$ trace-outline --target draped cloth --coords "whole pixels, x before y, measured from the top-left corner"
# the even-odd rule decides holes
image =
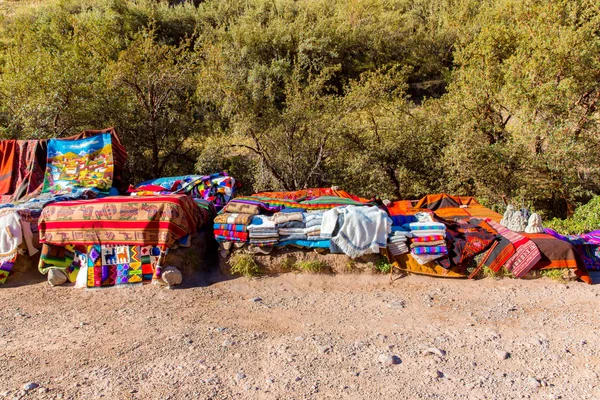
[[[194,234],[202,217],[198,208],[191,197],[187,195],[166,195],[162,196],[142,196],[138,197],[120,196],[89,200],[80,200],[54,203],[44,207],[39,222],[40,242],[58,245],[74,244],[78,245],[111,244],[171,247],[176,241],[189,234]]]

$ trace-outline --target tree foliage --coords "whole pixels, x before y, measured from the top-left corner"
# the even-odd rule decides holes
[[[173,2],[150,0],[64,0],[41,2],[13,2],[3,5],[0,23],[0,138],[39,138],[69,135],[82,129],[116,126],[130,154],[129,179],[134,182],[154,176],[227,169],[244,183],[244,192],[336,185],[363,196],[378,194],[391,198],[412,198],[439,191],[478,196],[490,205],[499,204],[504,194],[549,216],[566,216],[578,204],[600,193],[599,149],[600,53],[600,8],[592,0],[366,0],[362,1],[320,0],[209,0],[202,2]]]

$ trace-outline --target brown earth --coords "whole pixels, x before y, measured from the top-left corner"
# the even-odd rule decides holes
[[[216,271],[198,275],[173,291],[150,285],[99,290],[80,290],[66,286],[51,288],[37,272],[16,273],[0,291],[0,397],[31,399],[190,399],[201,398],[224,399],[372,399],[379,398],[412,399],[600,398],[600,285],[591,286],[580,283],[563,284],[544,278],[530,281],[485,279],[477,281],[445,280],[419,276],[402,277],[390,285],[387,276],[368,274],[315,275],[291,273],[257,279],[228,278]],[[31,381],[41,386],[25,393],[22,387]]]

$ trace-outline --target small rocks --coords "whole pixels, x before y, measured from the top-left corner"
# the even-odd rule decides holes
[[[178,285],[182,283],[182,274],[177,268],[172,266],[169,266],[165,268],[165,269],[162,273],[161,278],[167,285],[172,286]]]
[[[427,376],[429,376],[434,379],[439,379],[444,377],[444,375],[441,371],[437,370],[428,370],[426,373]]]
[[[443,357],[446,355],[446,351],[438,348],[433,347],[423,351],[421,355],[426,356],[430,354],[436,355],[439,357]]]
[[[27,392],[37,388],[40,386],[38,383],[32,382],[30,382],[23,385],[23,390]]]
[[[68,278],[64,271],[60,269],[55,268],[51,268],[48,273],[47,279],[49,284],[52,286],[58,286],[64,284],[67,280]]]
[[[404,309],[406,306],[406,304],[404,300],[400,299],[396,299],[388,303],[388,308],[395,309]]]
[[[234,377],[234,378],[236,381],[240,381],[246,378],[246,375],[242,373],[237,373]]]
[[[506,352],[507,351],[497,349],[497,350],[494,351],[497,357],[501,360],[505,360],[509,358],[510,357],[510,353]]]
[[[401,359],[397,356],[393,355],[381,354],[378,358],[378,362],[385,365],[396,365],[401,363]]]
[[[249,300],[251,302],[257,303],[262,301],[262,298],[260,297],[254,297]]]
[[[536,389],[540,387],[541,385],[540,381],[533,377],[529,377],[527,380],[527,386],[528,386],[533,389]]]
[[[319,353],[323,354],[327,354],[327,353],[331,352],[331,348],[328,346],[323,346],[317,345],[317,349]]]

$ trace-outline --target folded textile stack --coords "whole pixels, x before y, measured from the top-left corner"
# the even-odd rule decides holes
[[[388,243],[387,247],[392,256],[408,253],[409,251],[407,244],[408,239],[413,236],[411,232],[402,228],[398,226],[392,226],[392,231],[388,238]]]
[[[421,265],[442,257],[448,253],[445,239],[446,233],[446,229],[444,224],[431,221],[425,221],[421,222],[414,222],[409,224],[413,238],[412,237],[410,248],[411,254]]]
[[[248,227],[249,239],[249,243],[260,247],[267,246],[271,246],[277,244],[279,240],[279,234],[277,224],[272,217],[261,215],[254,215],[252,219],[251,223]]]
[[[224,213],[216,216],[214,220],[214,235],[216,240],[220,242],[230,241],[247,242],[249,237],[248,228],[252,222],[254,215],[250,214],[232,213]]]

